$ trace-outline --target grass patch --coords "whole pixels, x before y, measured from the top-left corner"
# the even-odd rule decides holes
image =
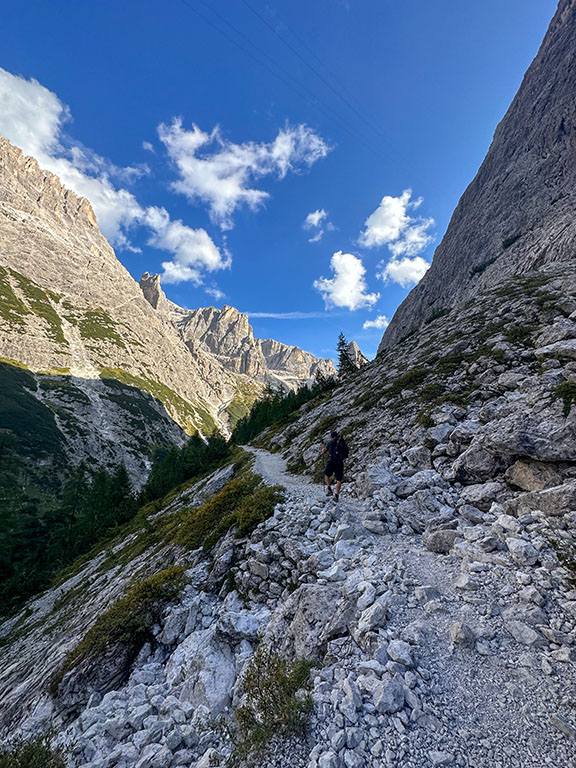
[[[571,382],[564,382],[556,387],[553,393],[553,400],[561,399],[563,403],[563,414],[566,418],[571,410],[573,404],[576,403],[576,384]]]
[[[290,662],[281,658],[266,646],[260,645],[255,655],[249,663],[244,680],[245,703],[236,709],[230,734],[236,747],[228,765],[234,765],[251,755],[261,755],[269,742],[274,738],[285,738],[293,734],[302,733],[306,728],[313,706],[312,696],[305,690],[309,688],[310,671],[313,665],[310,661],[300,660]]]
[[[262,522],[271,516],[277,503],[283,500],[283,488],[279,486],[266,486],[258,476],[244,468],[219,491],[200,507],[184,511],[167,529],[166,536],[172,542],[190,549],[202,547],[207,550],[214,546],[222,536],[233,527],[237,527],[237,536],[247,536]]]
[[[102,367],[100,371],[100,376],[110,387],[110,381],[116,380],[127,386],[146,391],[164,404],[168,411],[174,414],[180,424],[189,434],[193,434],[200,428],[205,435],[211,434],[216,431],[216,424],[208,412],[198,403],[193,404],[179,395],[163,383],[154,380],[129,373],[125,370],[108,367]]]
[[[340,417],[336,415],[330,415],[321,420],[313,427],[308,436],[311,442],[313,442],[322,437],[327,435],[333,431],[337,425]]]
[[[42,289],[28,278],[14,270],[10,270],[11,273],[25,297],[32,312],[37,316],[43,319],[47,326],[47,333],[50,338],[58,343],[68,345],[63,332],[61,320],[58,314],[52,305],[51,300],[47,292]]]
[[[504,332],[504,337],[509,343],[516,344],[526,347],[533,346],[532,341],[532,333],[537,329],[536,326],[520,325],[514,325],[507,328]]]
[[[97,658],[111,645],[119,644],[126,648],[129,660],[133,660],[144,643],[152,638],[151,629],[160,618],[165,606],[178,596],[185,583],[184,568],[172,566],[131,587],[126,594],[100,615],[76,648],[69,652],[60,671],[52,680],[50,686],[52,694],[56,695],[60,683],[65,674],[84,660]]]
[[[418,417],[418,423],[424,428],[428,429],[434,426],[434,422],[432,418],[430,409],[423,409],[420,413]]]
[[[78,322],[78,327],[82,338],[110,342],[121,348],[127,349],[122,338],[116,329],[117,325],[107,312],[103,310],[90,310],[85,312]]]
[[[0,267],[0,317],[11,324],[18,325],[24,329],[24,322],[22,318],[27,315],[31,314],[30,310],[16,294],[10,282],[8,270],[4,267]]]
[[[66,761],[63,753],[61,749],[55,749],[50,746],[49,740],[45,737],[41,737],[29,742],[23,742],[14,746],[8,751],[0,753],[0,768],[66,768]]]

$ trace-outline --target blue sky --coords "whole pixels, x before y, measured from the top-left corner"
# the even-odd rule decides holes
[[[271,0],[182,0],[73,3],[63,0],[31,0],[3,8],[3,43],[0,64],[0,131],[92,201],[102,226],[121,260],[137,280],[144,271],[163,273],[167,296],[187,308],[228,303],[250,313],[256,334],[299,345],[321,356],[333,356],[339,331],[356,340],[369,356],[374,355],[385,323],[427,266],[458,200],[483,159],[495,127],[515,93],[555,10],[556,0],[485,0],[479,4],[454,0]]]

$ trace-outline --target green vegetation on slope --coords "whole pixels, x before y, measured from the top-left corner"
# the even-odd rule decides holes
[[[24,329],[23,317],[32,313],[24,303],[15,293],[10,282],[8,270],[0,265],[0,317],[11,324]]]
[[[61,344],[67,344],[66,339],[63,332],[61,319],[52,305],[51,301],[56,295],[50,292],[51,295],[25,276],[13,270],[9,270],[17,282],[20,289],[24,295],[33,313],[44,320],[47,326],[47,331],[49,338]]]
[[[251,755],[261,755],[269,742],[274,738],[285,738],[293,734],[304,731],[313,708],[312,696],[304,691],[310,687],[309,678],[313,664],[304,660],[288,661],[281,658],[268,647],[261,644],[249,664],[243,682],[245,696],[243,704],[236,709],[230,734],[236,746],[229,764],[233,765]]]
[[[52,748],[48,739],[42,737],[29,742],[24,742],[16,745],[4,752],[0,752],[0,768],[66,768],[66,763],[64,755],[61,750]]]
[[[51,497],[22,491],[19,487],[10,486],[10,457],[0,443],[0,465],[4,470],[1,490],[4,500],[3,514],[0,518],[0,611],[8,613],[20,607],[25,600],[48,586],[57,571],[73,561],[77,556],[88,551],[99,541],[106,540],[110,533],[133,517],[138,508],[127,472],[122,465],[112,472],[101,470],[92,475],[82,465],[73,470],[59,497],[55,492]]]
[[[177,544],[192,550],[203,546],[206,550],[214,546],[225,533],[236,526],[238,536],[247,536],[262,522],[272,515],[275,507],[283,498],[283,487],[264,485],[260,477],[244,468],[220,490],[201,506],[184,512],[175,519],[167,531],[167,538]]]
[[[336,387],[337,383],[335,379],[326,379],[320,376],[311,388],[305,385],[295,392],[275,391],[269,388],[263,398],[254,403],[248,415],[240,419],[233,430],[232,441],[237,444],[247,443],[267,427],[280,427],[289,423],[295,418],[296,411],[305,404],[320,398]]]
[[[176,419],[190,435],[196,432],[198,428],[207,436],[217,431],[216,424],[204,406],[198,402],[193,404],[183,398],[163,383],[129,373],[125,370],[103,366],[100,371],[100,376],[104,381],[111,380],[117,380],[127,386],[136,388],[147,392],[163,403],[168,410],[175,415]]]
[[[56,694],[60,682],[65,674],[85,659],[95,660],[110,646],[120,645],[126,652],[128,666],[132,662],[145,642],[152,639],[152,628],[159,619],[165,606],[176,598],[185,584],[184,568],[172,566],[132,586],[126,594],[100,615],[76,648],[69,652],[60,671],[51,682],[51,691]]]
[[[82,338],[89,340],[105,341],[110,342],[124,349],[126,348],[122,338],[116,329],[117,325],[106,311],[98,309],[84,311],[78,322],[78,326]],[[72,322],[72,318],[67,318]]]

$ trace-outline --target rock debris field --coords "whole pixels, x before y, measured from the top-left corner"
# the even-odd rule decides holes
[[[214,573],[205,557],[186,573],[189,581],[178,603],[169,607],[155,631],[157,644],[143,648],[127,683],[102,697],[94,694],[81,714],[56,739],[70,750],[70,765],[85,768],[167,768],[225,765],[232,744],[214,722],[220,717],[228,718],[243,699],[242,675],[260,640],[285,657],[315,661],[310,677],[313,712],[304,736],[271,742],[264,754],[248,759],[244,765],[276,768],[421,768],[444,766],[475,768],[561,768],[576,765],[575,647],[576,593],[550,542],[550,509],[558,527],[574,506],[576,483],[502,500],[502,485],[493,481],[464,487],[449,483],[432,469],[406,471],[406,464],[382,462],[354,485],[345,483],[340,503],[326,500],[322,488],[287,473],[281,456],[252,448],[256,470],[269,483],[286,487],[285,502],[245,540],[222,539],[214,562],[233,563],[235,590],[211,590]]]

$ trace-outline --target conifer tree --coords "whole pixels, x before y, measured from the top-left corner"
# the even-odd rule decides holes
[[[354,373],[358,370],[356,366],[351,359],[348,353],[347,346],[348,348],[348,343],[342,331],[339,335],[337,347],[338,359],[338,373],[340,378],[344,378]]]

